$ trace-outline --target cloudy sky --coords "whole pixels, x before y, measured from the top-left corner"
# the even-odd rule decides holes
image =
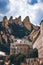
[[[11,16],[15,17],[13,18],[20,16],[22,17],[22,20],[27,16],[31,17],[30,18],[31,23],[36,24],[34,25],[39,25],[39,24],[43,18],[43,0],[0,0],[0,20],[2,20],[2,17],[6,15],[8,18]]]

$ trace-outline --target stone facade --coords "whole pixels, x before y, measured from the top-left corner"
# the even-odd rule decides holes
[[[25,40],[16,39],[14,43],[11,43],[10,48],[10,54],[17,54],[21,53],[27,55],[28,54],[30,50],[31,44],[29,44],[29,42]]]
[[[14,44],[13,47],[12,49],[11,47],[10,54],[17,54],[21,53],[27,55],[29,51],[29,49],[30,49],[28,45],[22,44],[18,44],[15,46]]]

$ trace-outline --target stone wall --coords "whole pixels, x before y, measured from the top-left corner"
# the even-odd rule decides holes
[[[10,54],[17,54],[21,53],[27,55],[29,53],[30,49],[29,45],[25,44],[19,44],[15,45],[12,45],[14,46],[10,48]]]

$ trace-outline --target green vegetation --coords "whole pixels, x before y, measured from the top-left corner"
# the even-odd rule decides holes
[[[11,55],[10,58],[11,64],[20,65],[20,63],[24,61],[25,57],[26,56],[22,54],[19,54],[15,55]]]
[[[37,58],[38,56],[38,51],[35,47],[32,52],[27,56],[30,58]]]

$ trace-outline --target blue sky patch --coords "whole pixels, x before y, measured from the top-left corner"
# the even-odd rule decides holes
[[[40,1],[43,2],[43,0]]]
[[[28,0],[28,4],[33,5],[37,3],[37,0]]]
[[[8,10],[6,6],[8,5],[9,1],[10,0],[0,0],[0,13],[6,13]]]

